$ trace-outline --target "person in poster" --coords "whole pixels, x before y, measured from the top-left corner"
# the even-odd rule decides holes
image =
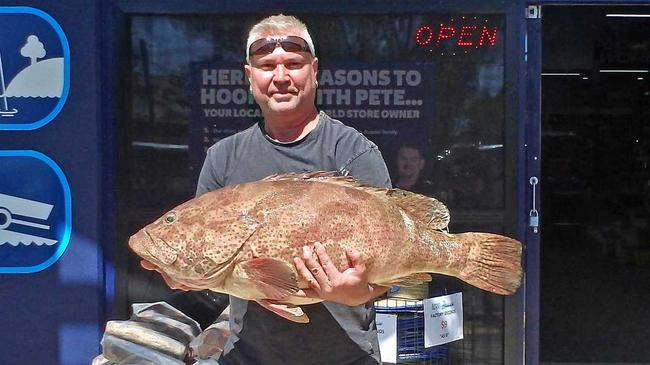
[[[405,143],[400,146],[397,152],[396,161],[396,175],[393,180],[393,186],[400,189],[407,190],[429,196],[440,198],[434,195],[434,184],[424,176],[424,169],[427,162],[420,146],[412,143]]]

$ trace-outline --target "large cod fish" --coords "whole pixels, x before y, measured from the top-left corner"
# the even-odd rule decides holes
[[[356,249],[365,263],[369,283],[384,285],[414,285],[430,280],[429,272],[455,276],[474,286],[498,294],[512,294],[519,287],[521,276],[521,243],[513,239],[491,233],[474,233],[450,234],[444,231],[449,222],[449,210],[438,200],[403,190],[367,187],[348,177],[336,176],[332,173],[316,173],[274,175],[255,182],[225,187],[190,200],[173,209],[132,236],[128,244],[142,259],[143,268],[159,271],[170,287],[185,290],[211,290],[258,302],[262,306],[288,319],[303,323],[309,320],[298,306],[321,301],[317,299],[293,296],[298,290],[310,287],[295,270],[292,258],[301,256],[303,246],[312,246],[318,242],[324,245],[333,262],[342,271],[349,268],[345,248]]]

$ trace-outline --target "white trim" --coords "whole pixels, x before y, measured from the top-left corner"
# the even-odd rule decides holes
[[[634,18],[650,18],[650,14],[629,14],[614,13],[610,14],[606,14],[606,17],[615,17]]]
[[[650,70],[632,69],[628,70],[622,69],[602,69],[598,72],[605,73],[648,73],[649,71]]]
[[[577,73],[571,73],[553,72],[542,72],[541,75],[544,76],[580,76],[583,74]]]
[[[171,144],[159,143],[149,142],[145,142],[133,141],[131,146],[142,147],[148,147],[158,149],[171,149],[182,150],[186,150],[190,147],[187,145]]]

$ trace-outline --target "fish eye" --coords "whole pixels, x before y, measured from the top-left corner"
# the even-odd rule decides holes
[[[170,224],[174,222],[176,218],[176,213],[174,212],[170,212],[165,216],[164,221],[165,223]]]

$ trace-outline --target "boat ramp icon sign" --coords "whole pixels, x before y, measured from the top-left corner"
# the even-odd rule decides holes
[[[0,174],[0,273],[28,273],[40,271],[52,265],[64,252],[69,242],[71,231],[71,200],[70,189],[64,174],[56,163],[41,153],[33,151],[0,151],[0,171],[10,172]]]
[[[69,45],[61,27],[51,16],[37,9],[28,7],[0,7],[0,130],[31,130],[41,127],[55,118],[62,108],[68,96],[70,67],[69,62],[70,54]]]

